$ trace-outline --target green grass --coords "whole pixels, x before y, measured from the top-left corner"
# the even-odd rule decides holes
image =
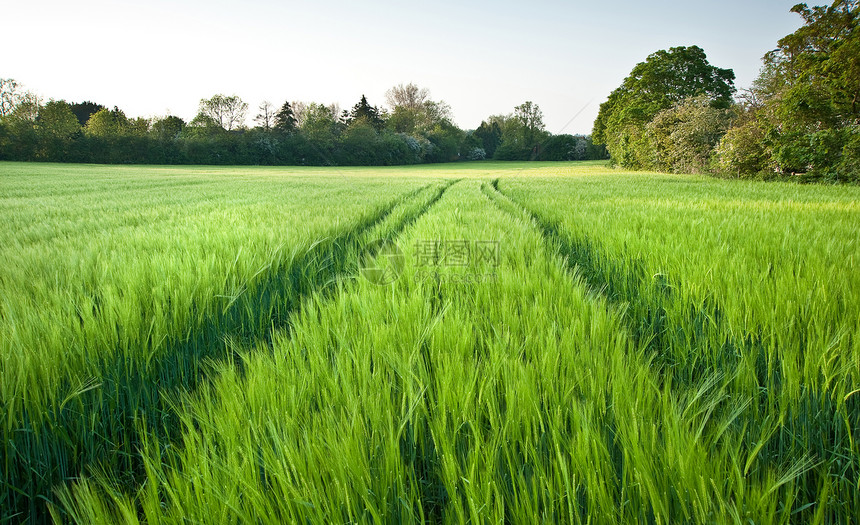
[[[290,522],[851,523],[860,512],[860,245],[860,190],[610,171],[603,163],[479,163],[398,168],[171,168],[0,164],[3,270],[0,276],[0,335],[2,419],[0,523],[51,521],[85,523]],[[393,239],[404,253],[400,278],[382,287],[359,277],[374,239]],[[486,258],[427,260],[427,241],[498,241],[499,263]]]

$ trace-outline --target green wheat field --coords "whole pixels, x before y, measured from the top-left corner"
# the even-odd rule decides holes
[[[600,163],[475,163],[393,168],[280,168],[134,167],[0,163],[0,438],[0,523],[743,523],[851,523],[860,516],[860,187],[731,181],[695,176],[621,172]]]

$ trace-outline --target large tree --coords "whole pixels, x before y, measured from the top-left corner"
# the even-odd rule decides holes
[[[497,148],[501,143],[502,135],[502,131],[498,122],[490,121],[492,122],[482,121],[480,126],[475,130],[474,135],[480,139],[483,148],[487,157],[492,158]]]
[[[420,110],[429,99],[430,93],[428,89],[419,87],[412,82],[407,84],[400,84],[389,89],[386,93],[386,101],[392,110],[398,107],[413,110]]]
[[[0,118],[5,117],[10,115],[21,100],[22,94],[19,84],[13,79],[6,79],[0,78]]]
[[[714,67],[708,61],[705,53],[698,45],[657,51],[648,56],[645,62],[637,64],[619,87],[615,89],[601,106],[594,127],[592,137],[596,144],[606,144],[614,160],[623,166],[633,168],[650,167],[650,153],[644,126],[659,112],[690,97],[705,95],[715,109],[730,107],[735,90],[733,70]]]
[[[496,116],[490,117],[491,122],[497,123],[501,132],[501,143],[495,152],[495,158],[502,160],[533,160],[539,157],[542,142],[548,137],[543,121],[543,114],[538,105],[529,101],[514,107],[514,113],[506,116]]]
[[[122,110],[114,106],[114,110],[102,109],[93,114],[88,120],[86,124],[85,130],[88,135],[105,137],[125,134],[131,130],[131,123]]]
[[[254,120],[263,131],[268,132],[272,130],[275,122],[275,107],[268,101],[263,101],[258,108],[258,113],[255,117]]]
[[[386,98],[390,111],[387,121],[389,127],[396,132],[425,137],[438,128],[447,128],[451,126],[452,117],[450,107],[443,101],[436,101],[430,100],[430,91],[411,83],[405,85],[401,84],[390,89],[386,93]]]
[[[35,129],[38,142],[36,155],[39,160],[58,161],[66,160],[72,141],[81,130],[78,120],[72,112],[69,104],[62,100],[56,101],[52,100],[39,108]]]
[[[51,100],[39,109],[38,116],[36,121],[37,127],[42,135],[54,138],[63,139],[68,139],[80,131],[81,128],[77,119],[72,112],[69,104],[62,100],[57,101]]]
[[[228,131],[234,130],[244,125],[246,115],[249,105],[236,95],[226,96],[221,94],[217,94],[209,99],[201,99],[199,106],[199,114],[209,118],[219,126]]]
[[[721,165],[727,172],[742,176],[759,173],[800,174],[837,179],[860,180],[860,3],[856,0],[836,0],[829,6],[809,7],[805,4],[798,4],[791,9],[804,19],[805,24],[795,32],[779,40],[777,48],[765,56],[762,72],[737,110],[742,116],[729,131],[719,147]]]
[[[320,145],[327,146],[332,146],[338,126],[337,115],[334,111],[335,107],[317,103],[310,103],[307,106],[301,128],[306,137]]]
[[[527,145],[534,145],[538,143],[544,134],[545,126],[543,122],[543,114],[538,105],[530,101],[527,101],[522,104],[515,107],[513,117],[517,125],[517,130],[523,143]]]
[[[274,115],[274,130],[278,132],[288,134],[296,131],[298,124],[291,105],[287,100]]]
[[[362,95],[360,101],[354,106],[349,114],[349,122],[364,121],[377,131],[381,130],[385,124],[383,119],[381,118],[379,109],[375,106],[371,106],[368,102],[365,95]]]
[[[163,118],[155,120],[152,126],[152,132],[155,137],[164,140],[176,140],[180,135],[186,125],[183,119],[177,116],[170,115]]]

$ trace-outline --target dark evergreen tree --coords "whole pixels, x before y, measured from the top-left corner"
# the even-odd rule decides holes
[[[287,100],[281,107],[275,115],[274,120],[274,125],[273,129],[278,132],[288,134],[295,132],[297,128],[297,122],[293,112],[293,110],[289,102]]]
[[[350,113],[350,122],[362,119],[369,123],[376,131],[381,131],[384,126],[384,122],[377,107],[369,105],[365,95],[362,95],[360,101],[355,105]]]
[[[89,101],[70,104],[70,108],[82,127],[86,125],[92,115],[103,109],[107,109],[105,106]]]

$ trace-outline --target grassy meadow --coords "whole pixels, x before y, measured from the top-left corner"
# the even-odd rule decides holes
[[[389,168],[275,168],[100,166],[0,163],[0,363],[0,524],[13,523],[779,523],[853,523],[860,514],[860,188],[719,180],[698,176],[621,172],[599,163],[472,163]]]

